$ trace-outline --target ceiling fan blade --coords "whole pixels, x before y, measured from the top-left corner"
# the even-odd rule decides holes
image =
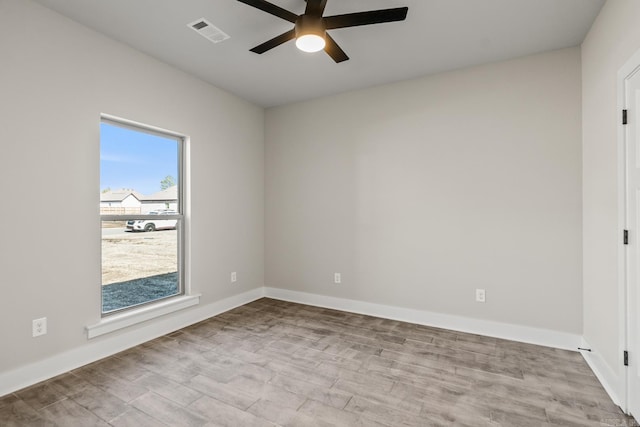
[[[337,63],[345,61],[350,59],[346,54],[329,34],[326,34],[326,39],[325,52]]]
[[[379,10],[337,15],[324,18],[325,25],[327,30],[349,27],[382,23],[388,22],[401,21],[405,19],[408,11],[408,7],[401,7],[403,8],[398,8]]]
[[[321,17],[323,14],[326,6],[327,0],[307,0],[306,10],[305,11],[305,15]]]
[[[294,24],[299,16],[289,11],[278,6],[268,2],[264,0],[237,0],[240,2],[248,5],[290,22]]]
[[[286,42],[295,38],[295,30],[291,30],[278,36],[262,44],[250,49],[250,51],[258,54],[262,54],[269,50],[270,50]]]

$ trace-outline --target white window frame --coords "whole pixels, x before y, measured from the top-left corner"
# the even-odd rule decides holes
[[[186,180],[186,169],[189,137],[183,134],[160,128],[101,113],[100,122],[140,132],[145,132],[154,135],[176,139],[179,145],[178,154],[178,189],[177,215],[166,215],[166,219],[176,219],[177,238],[178,276],[178,294],[104,313],[102,309],[103,305],[101,290],[100,306],[101,320],[97,324],[86,326],[88,338],[92,338],[133,325],[182,309],[198,304],[200,295],[191,295],[187,281],[188,273],[187,268],[188,264],[186,254],[188,229],[187,216],[185,210],[187,206],[187,196],[185,190],[188,186]],[[157,219],[157,215],[130,215],[100,215],[100,225],[104,221],[121,221],[145,219]],[[100,284],[102,290],[102,280]]]

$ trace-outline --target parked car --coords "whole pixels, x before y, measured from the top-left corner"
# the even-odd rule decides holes
[[[126,230],[129,231],[142,231],[149,232],[157,230],[176,229],[177,219],[163,219],[161,218],[155,219],[135,220],[131,220],[127,221]],[[179,213],[173,210],[172,210],[156,210],[148,213],[148,215],[156,215],[160,216],[167,215],[175,215]]]

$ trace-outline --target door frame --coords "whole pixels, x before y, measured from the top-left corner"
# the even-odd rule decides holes
[[[628,229],[627,200],[628,184],[626,143],[627,145],[627,134],[626,129],[622,122],[622,110],[626,108],[626,82],[631,76],[640,71],[640,49],[619,69],[617,76],[617,107],[616,111],[618,160],[618,174],[619,186],[618,203],[619,207],[618,214],[619,230],[618,257],[619,322],[619,365],[623,369],[621,377],[619,395],[621,408],[625,413],[629,414],[630,388],[630,378],[632,371],[624,366],[623,352],[629,349],[631,343],[630,328],[631,319],[628,315],[631,302],[629,296],[631,285],[628,280],[627,270],[631,264],[622,237],[623,230]],[[636,235],[640,235],[640,226],[638,230],[633,230]],[[634,237],[637,245],[640,239]]]

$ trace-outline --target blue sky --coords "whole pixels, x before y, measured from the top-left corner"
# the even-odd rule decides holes
[[[178,144],[175,139],[165,138],[112,125],[102,122],[100,140],[100,190],[107,188],[114,190],[124,188],[133,189],[145,195],[149,195],[161,190],[161,182],[168,174],[178,179]]]

